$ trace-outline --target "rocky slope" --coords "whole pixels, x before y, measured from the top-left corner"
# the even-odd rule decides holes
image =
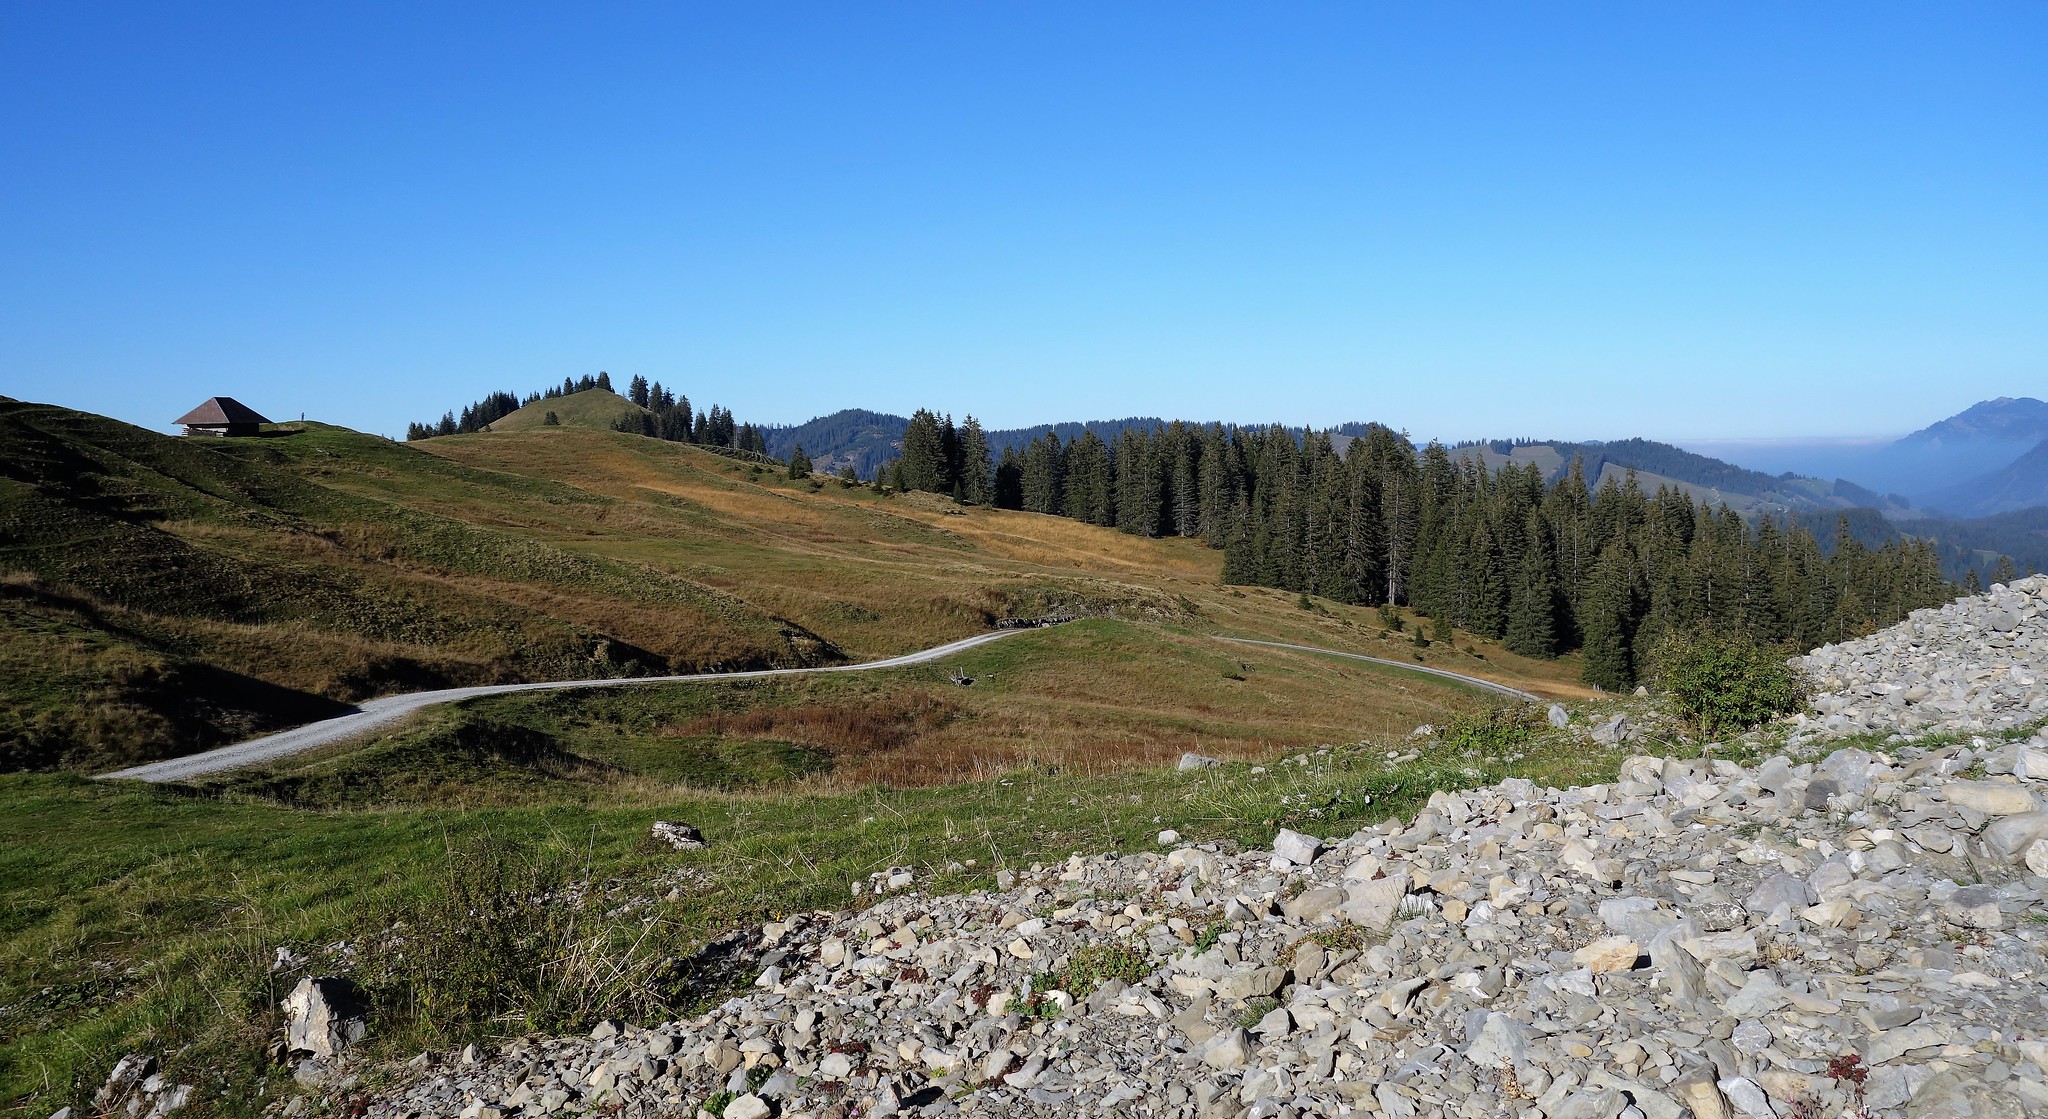
[[[923,897],[912,882],[861,912],[810,914],[762,929],[763,967],[755,987],[704,1016],[647,1029],[606,1023],[589,1037],[520,1040],[494,1051],[418,1060],[367,1106],[370,1117],[588,1114],[767,1116],[1425,1116],[1623,1119],[2048,1115],[2048,737],[1967,736],[2040,719],[2048,580],[2035,579],[1806,658],[1820,685],[1820,711],[1796,736],[1818,761],[1772,758],[1753,768],[1698,758],[1633,757],[1612,785],[1556,791],[1520,781],[1435,798],[1416,818],[1325,839],[1282,831],[1269,851],[1237,853],[1196,846],[1074,860],[1003,877],[996,892]],[[1869,729],[1965,734],[1823,752],[1818,740]]]
[[[1823,647],[1796,662],[1817,685],[1811,704],[1820,718],[1797,717],[1804,730],[1793,741],[1866,733],[1978,732],[2010,729],[2048,716],[2048,576],[2033,576],[1936,609],[1916,611],[1904,622],[1866,638]]]

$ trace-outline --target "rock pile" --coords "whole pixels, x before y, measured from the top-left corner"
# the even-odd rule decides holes
[[[2048,714],[2048,576],[2032,576],[1938,608],[1914,611],[1905,622],[1868,637],[1821,648],[1795,662],[1816,684],[1812,704],[1819,717],[1800,716],[1807,736],[1839,737],[1868,733],[1998,730],[2028,724]]]
[[[1812,766],[1630,758],[1616,784],[1560,792],[1513,780],[1485,790],[1437,794],[1417,818],[1330,840],[1283,831],[1273,851],[1234,855],[1206,847],[1072,860],[1023,875],[996,892],[954,897],[892,896],[857,914],[815,914],[763,929],[770,960],[752,991],[701,1017],[648,1029],[604,1025],[588,1038],[519,1041],[472,1064],[433,1069],[370,1107],[371,1116],[462,1115],[472,1119],[613,1109],[617,1114],[848,1115],[1531,1116],[1596,1119],[1812,1115],[2014,1115],[2048,1113],[2048,925],[2039,920],[2048,848],[2047,783],[2010,774],[1957,780],[1986,759],[1976,749],[1903,747],[1888,755],[1845,749]]]
[[[809,914],[761,928],[762,969],[752,989],[701,1016],[648,1028],[606,1022],[587,1037],[530,1039],[440,1063],[426,1056],[368,1104],[369,1116],[711,1115],[733,1119],[915,1116],[1492,1117],[1535,1119],[1786,1119],[2048,1115],[2048,736],[1839,750],[1813,763],[1631,757],[1613,784],[1557,791],[1514,779],[1480,790],[1436,793],[1416,817],[1337,837],[1281,831],[1270,850],[1240,853],[1208,845],[1085,858],[998,875],[997,890],[953,897],[888,892],[862,912]],[[1806,659],[1835,703],[1818,732],[1894,725],[1945,731],[2011,726],[2048,711],[2037,673],[2048,639],[2039,622],[2048,582],[2037,578]]]

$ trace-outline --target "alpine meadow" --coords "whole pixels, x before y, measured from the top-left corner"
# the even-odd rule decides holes
[[[2048,48],[2042,3],[1546,7],[980,4],[113,4],[0,4],[0,1072],[1,1119],[2048,1119]]]

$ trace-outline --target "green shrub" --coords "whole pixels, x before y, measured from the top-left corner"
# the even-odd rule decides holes
[[[1453,715],[1437,732],[1437,741],[1449,749],[1476,751],[1483,754],[1497,754],[1514,750],[1530,741],[1545,723],[1533,705],[1510,700],[1495,703],[1482,708]]]
[[[1775,716],[1796,710],[1805,703],[1804,682],[1788,664],[1785,652],[1740,636],[1709,631],[1691,631],[1668,634],[1653,647],[1651,660],[1655,684],[1673,710],[1696,734],[1711,737],[1761,724]]]

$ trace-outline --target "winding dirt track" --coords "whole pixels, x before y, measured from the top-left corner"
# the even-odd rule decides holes
[[[318,747],[358,738],[397,722],[422,708],[486,696],[535,691],[740,680],[779,676],[878,670],[925,664],[1029,629],[997,630],[897,657],[858,664],[671,676],[474,686],[395,695],[367,701],[351,713],[237,744],[100,775],[105,779],[127,779],[161,783],[188,779],[285,757]],[[1514,698],[1535,701],[1535,695],[1486,680],[1444,670],[1346,652],[1262,640],[1222,637],[1226,641],[1343,657],[1444,678]]]

